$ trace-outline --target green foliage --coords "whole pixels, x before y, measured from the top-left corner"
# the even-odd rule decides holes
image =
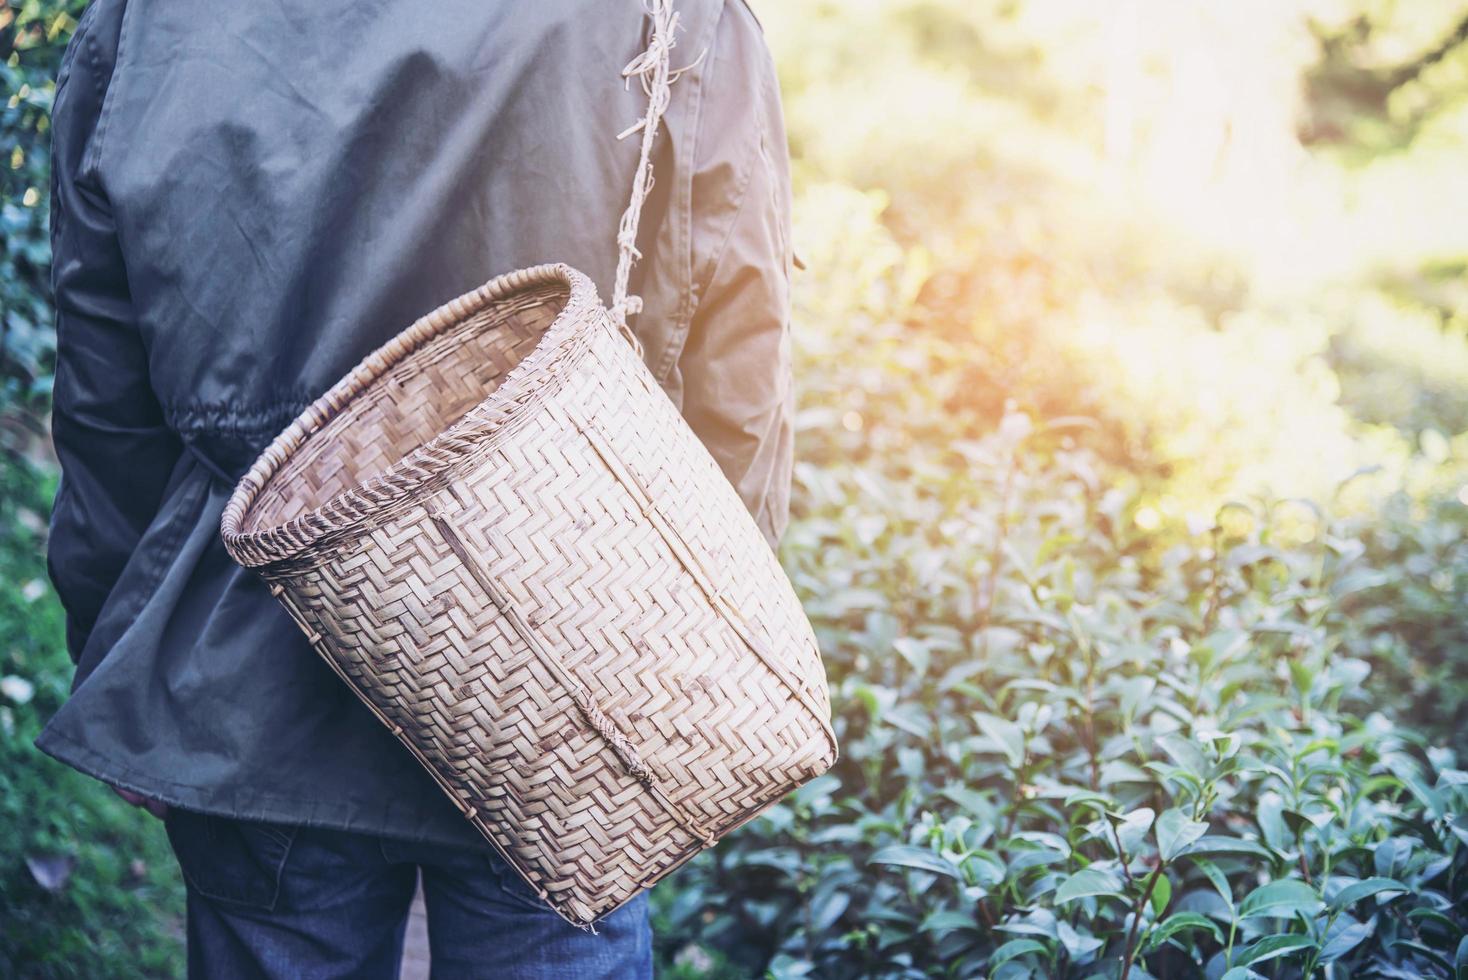
[[[0,457],[0,637],[0,763],[0,847],[0,976],[23,978],[159,977],[181,975],[183,889],[160,822],[122,801],[100,783],[41,756],[31,743],[68,693],[71,665],[64,648],[62,611],[46,583],[43,556],[44,519],[55,484],[7,453]]]
[[[1379,246],[1419,250],[1330,302],[1265,303],[1249,265],[1212,239],[1194,203],[1228,193],[1225,225],[1306,195],[1324,180],[1316,168],[1272,198],[1258,187],[1262,160],[1291,160],[1293,124],[1229,141],[1203,171],[1238,169],[1240,180],[1169,184],[1156,199],[1096,194],[1112,167],[1145,167],[1147,146],[1102,138],[1112,97],[1085,74],[1106,31],[1053,27],[1044,6],[989,1],[853,2],[762,7],[781,61],[799,188],[801,402],[795,516],[782,554],[815,622],[828,663],[843,757],[837,766],[653,892],[661,975],[689,979],[757,976],[1442,977],[1468,974],[1468,784],[1460,767],[1468,746],[1468,510],[1459,500],[1468,412],[1460,237],[1457,227]],[[182,891],[159,826],[94,782],[40,757],[30,742],[69,687],[61,619],[40,558],[51,482],[45,463],[22,460],[45,409],[54,357],[47,275],[48,118],[55,70],[83,0],[0,2],[0,414],[7,436],[0,481],[0,826],[0,974],[25,977],[178,975]],[[1324,27],[1304,122],[1318,140],[1419,153],[1397,171],[1362,153],[1362,197],[1388,195],[1391,218],[1461,169],[1453,130],[1464,51],[1456,44],[1407,79],[1371,44],[1403,24]],[[1392,494],[1365,501],[1349,487],[1323,505],[1263,497],[1200,510],[1202,499],[1312,472],[1349,473],[1358,453],[1391,466]],[[1148,124],[1194,141],[1268,115],[1257,104],[1197,126],[1193,104]],[[1394,49],[1430,54],[1458,22],[1448,6],[1431,33]],[[1367,238],[1329,225],[1298,256]],[[1154,220],[1149,206],[1205,229],[1193,240]],[[1347,104],[1358,81],[1400,83],[1363,91],[1370,104]],[[1166,59],[1156,46],[1122,62]]]
[[[1451,310],[1423,306],[1406,297],[1392,302],[1379,295],[1352,296],[1349,309],[1341,316],[1342,328],[1330,339],[1329,360],[1341,383],[1343,402],[1354,416],[1367,422],[1396,426],[1414,438],[1427,430],[1449,435],[1468,431],[1468,303],[1464,303],[1455,320]]]
[[[1353,571],[1339,580],[1332,592],[1340,610],[1331,620],[1343,652],[1372,661],[1375,671],[1373,687],[1383,707],[1457,753],[1460,761],[1468,756],[1468,617],[1468,506],[1453,498],[1416,502],[1402,493],[1385,502],[1378,516],[1341,523],[1331,546],[1356,553]]]
[[[119,799],[99,783],[42,757],[31,745],[43,722],[59,707],[69,691],[71,665],[64,648],[62,612],[47,583],[43,557],[45,523],[55,479],[17,452],[35,442],[35,413],[45,408],[55,359],[49,284],[49,114],[60,56],[84,4],[78,0],[29,2],[0,7],[0,130],[5,157],[0,158],[0,413],[5,438],[0,461],[0,674],[0,827],[0,959],[0,975],[28,978],[155,977],[181,975],[182,888],[160,824]]]
[[[49,284],[49,115],[62,51],[85,4],[84,0],[30,0],[14,5],[0,5],[0,131],[4,157],[0,159],[0,406],[44,407],[55,359]]]
[[[56,68],[84,2],[26,2],[0,6],[0,192],[0,488],[0,826],[7,828],[0,836],[0,976],[26,978],[159,977],[181,975],[183,889],[160,823],[119,799],[99,783],[41,756],[31,743],[68,694],[71,674],[60,607],[48,584],[44,562],[45,523],[56,481],[43,453],[35,453],[55,363],[49,282],[49,119]]]
[[[1410,649],[1456,649],[1467,568],[1460,513],[1445,504],[1435,520],[1389,514],[1375,526],[1304,503],[1229,504],[1211,523],[1173,534],[1139,529],[1140,488],[1084,446],[1091,427],[1075,419],[1038,423],[1013,410],[991,431],[947,407],[941,380],[954,377],[966,349],[891,321],[853,316],[838,360],[807,348],[796,516],[783,555],[815,623],[830,674],[843,756],[837,767],[683,872],[657,897],[675,942],[721,953],[750,972],[786,976],[1118,976],[1321,975],[1441,976],[1468,927],[1468,778],[1449,751],[1383,712],[1425,721],[1418,698],[1451,697],[1431,679],[1404,695],[1396,689]],[[1442,572],[1434,583],[1413,576],[1418,565]]]
[[[1301,136],[1306,142],[1342,146],[1352,158],[1369,159],[1369,155],[1399,149],[1421,134],[1437,114],[1460,108],[1468,96],[1468,15],[1455,4],[1435,3],[1425,10],[1388,4],[1370,4],[1338,23],[1316,21],[1312,26],[1321,57],[1306,76],[1309,110],[1301,124]]]

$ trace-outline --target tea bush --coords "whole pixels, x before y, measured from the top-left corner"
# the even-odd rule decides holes
[[[0,456],[0,696],[0,860],[0,976],[19,978],[160,978],[182,974],[183,888],[160,822],[116,797],[103,785],[41,755],[32,744],[44,721],[59,707],[70,689],[71,665],[65,649],[62,613],[45,580],[43,522],[56,482],[7,452]]]
[[[1441,734],[1460,739],[1468,566],[1461,504],[1449,500],[1434,515],[1388,514],[1371,528],[1312,503],[1272,501],[1228,504],[1214,521],[1170,534],[1150,527],[1139,484],[1085,448],[1091,425],[1083,419],[1036,420],[1013,408],[993,431],[952,410],[944,387],[971,352],[858,309],[848,311],[840,359],[808,346],[796,516],[783,555],[815,623],[830,674],[843,757],[836,768],[674,878],[658,897],[666,953],[683,973],[740,976],[1163,977],[1450,976],[1468,970],[1468,780],[1451,749],[1418,732],[1413,721],[1442,722]]]
[[[80,0],[0,4],[0,268],[0,570],[0,828],[0,976],[26,978],[164,977],[182,974],[182,888],[160,824],[122,801],[100,784],[45,758],[31,745],[43,722],[59,707],[70,687],[71,665],[64,646],[62,615],[45,577],[43,532],[56,482],[43,447],[44,418],[55,356],[48,281],[49,117],[55,74],[65,44],[85,3]]]
[[[1412,723],[1457,753],[1460,762],[1468,756],[1468,616],[1468,507],[1452,496],[1419,503],[1401,493],[1386,501],[1379,516],[1342,522],[1337,547],[1356,550],[1358,569],[1349,592],[1341,597],[1337,636],[1345,652],[1371,660],[1378,673],[1371,688],[1386,699],[1395,715]]]
[[[86,0],[31,0],[25,3],[0,4],[0,133],[4,136],[0,158],[0,339],[0,407],[43,408],[49,393],[54,347],[48,275],[50,260],[48,224],[50,143],[49,122],[55,75],[66,43]]]
[[[810,270],[798,283],[800,407],[795,513],[782,556],[814,620],[828,667],[842,758],[836,767],[653,891],[660,972],[670,977],[1468,977],[1468,779],[1460,768],[1468,743],[1468,509],[1460,500],[1468,353],[1448,285],[1388,302],[1342,295],[1336,308],[1255,309],[1249,277],[1212,253],[1184,256],[1154,226],[1092,209],[1083,146],[1101,107],[1062,75],[1084,59],[1048,58],[1019,27],[1015,4],[928,1],[800,6],[780,56],[799,183],[798,247]],[[0,434],[0,888],[0,976],[162,976],[182,973],[181,890],[159,826],[93,782],[39,756],[30,741],[67,692],[70,667],[40,555],[53,475],[33,436],[41,430],[52,361],[45,228],[50,79],[83,0],[0,1],[0,163]],[[1393,464],[1388,474],[1360,476],[1323,504],[1253,497],[1187,518],[1167,505],[1183,488],[1217,489],[1282,461],[1296,475],[1348,462],[1354,452]],[[1290,356],[1259,365],[1251,337],[1275,332]],[[1109,334],[1084,331],[1097,296]]]

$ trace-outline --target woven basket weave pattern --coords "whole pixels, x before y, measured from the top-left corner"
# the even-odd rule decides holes
[[[321,505],[398,461],[403,447],[423,445],[473,409],[533,347],[553,319],[555,299],[565,302],[564,290],[540,290],[479,312],[454,330],[439,335],[421,347],[385,381],[398,388],[391,398],[360,398],[350,403],[281,469],[252,508],[252,521],[261,526],[283,523]]]
[[[615,908],[833,762],[836,751],[820,655],[792,588],[734,490],[600,306],[588,281],[568,267],[551,265],[506,276],[426,317],[328,393],[268,450],[226,509],[224,535],[233,555],[262,573],[321,654],[419,758],[485,837],[567,920],[584,925]]]

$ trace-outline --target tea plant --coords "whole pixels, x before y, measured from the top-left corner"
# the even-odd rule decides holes
[[[1142,481],[1086,448],[1095,424],[1065,417],[1038,423],[1012,405],[996,429],[962,407],[962,338],[944,340],[858,308],[833,359],[818,332],[807,345],[796,517],[782,549],[826,656],[843,756],[836,768],[674,878],[657,896],[667,953],[773,976],[1211,977],[1450,976],[1468,965],[1468,781],[1447,741],[1461,738],[1462,623],[1468,568],[1461,504],[1448,500],[1426,511],[1399,497],[1374,516],[1300,501],[1238,501],[1189,528],[1155,527]]]
[[[70,689],[71,666],[63,640],[63,613],[46,584],[43,551],[44,516],[56,482],[5,452],[0,455],[0,703],[0,869],[0,976],[22,978],[158,978],[182,975],[183,888],[160,822],[126,803],[100,783],[41,755],[32,743],[44,721],[58,708]]]
[[[803,515],[792,531],[785,555],[817,626],[833,684],[843,757],[837,768],[681,875],[663,911],[671,930],[775,976],[1397,976],[1448,976],[1465,963],[1468,896],[1468,774],[1454,768],[1454,755],[1374,709],[1373,665],[1347,647],[1343,608],[1371,574],[1364,548],[1345,546],[1328,517],[1305,512],[1320,528],[1310,544],[1281,543],[1303,517],[1287,507],[1231,507],[1185,543],[1159,549],[1135,528],[1133,494],[1102,482],[1090,454],[1012,414],[995,436],[909,450],[900,472],[830,462],[801,471]]]
[[[0,410],[22,405],[36,410],[46,404],[55,360],[49,282],[50,253],[48,232],[50,144],[49,123],[55,76],[65,45],[85,4],[83,0],[0,4],[0,128],[2,152],[0,156]]]
[[[982,4],[922,4],[819,8],[782,66],[800,183],[800,403],[796,514],[782,550],[826,655],[843,757],[836,767],[653,891],[661,975],[677,978],[808,977],[1468,977],[1468,784],[1461,767],[1468,736],[1468,508],[1448,492],[1392,495],[1380,509],[1249,499],[1183,528],[1161,518],[1152,503],[1185,470],[1196,484],[1286,445],[1270,418],[1347,441],[1353,416],[1398,427],[1440,463],[1462,455],[1462,336],[1392,304],[1339,300],[1355,321],[1307,378],[1276,362],[1267,373],[1226,342],[1219,363],[1190,349],[1250,296],[1234,270],[1160,262],[1155,249],[1129,254],[1108,224],[1099,261],[1055,202],[1067,196],[1041,170],[996,156],[988,104],[997,93],[1043,96],[1036,58],[997,59],[978,29]],[[69,687],[59,608],[43,582],[44,513],[54,482],[38,449],[53,361],[46,226],[51,79],[84,0],[0,1],[0,325],[0,825],[0,974],[31,977],[181,974],[181,890],[158,825],[93,782],[41,757],[29,743]],[[1110,355],[1111,369],[1156,340],[1155,380],[1180,372],[1170,355],[1194,354],[1170,394],[1115,378],[1066,338],[1068,305],[1088,289],[1118,296],[1162,321]],[[1057,130],[1084,127],[1081,102],[1002,119],[1026,123],[1005,151],[1048,160]],[[1228,411],[1173,433],[1206,372]],[[860,194],[843,182],[888,188],[911,249],[886,231],[878,193]],[[914,59],[1000,72],[993,87]],[[1167,304],[1132,294],[1152,279],[1173,283]],[[1158,441],[1195,445],[1201,432],[1208,465]],[[902,102],[901,117],[872,109],[874,95]],[[911,108],[921,100],[943,112],[942,126]],[[1216,418],[1248,420],[1245,433],[1224,433]],[[839,68],[862,77],[838,90]]]

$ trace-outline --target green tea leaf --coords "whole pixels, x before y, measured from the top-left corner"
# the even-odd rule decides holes
[[[1395,948],[1402,948],[1409,949],[1427,958],[1442,968],[1445,972],[1454,973],[1455,969],[1444,953],[1416,940],[1404,939],[1390,943]]]
[[[969,912],[950,909],[934,912],[925,917],[920,927],[920,931],[941,934],[960,929],[977,928],[977,921],[975,915]]]
[[[1330,903],[1331,910],[1340,911],[1368,897],[1385,893],[1404,893],[1410,891],[1409,887],[1394,879],[1379,877],[1371,877],[1344,887]]]
[[[1182,850],[1180,856],[1235,854],[1251,856],[1271,860],[1275,859],[1273,852],[1256,842],[1242,838],[1235,838],[1218,835],[1204,835]]]
[[[1294,843],[1294,836],[1283,816],[1284,802],[1279,793],[1269,792],[1261,795],[1256,812],[1258,823],[1265,840],[1272,849],[1285,850],[1292,847]]]
[[[1408,911],[1406,917],[1420,929],[1424,922],[1431,923],[1437,926],[1448,935],[1457,935],[1462,928],[1457,921],[1440,911],[1422,906],[1419,906]]]
[[[1293,834],[1297,837],[1303,834],[1306,830],[1313,829],[1314,825],[1307,815],[1291,808],[1283,808],[1280,812],[1280,816]]]
[[[1374,854],[1374,865],[1378,876],[1390,878],[1405,870],[1410,859],[1414,846],[1410,839],[1398,837],[1393,837],[1382,841],[1376,846]]]
[[[1189,845],[1203,836],[1209,827],[1206,823],[1192,820],[1184,811],[1177,807],[1164,812],[1157,818],[1154,829],[1157,839],[1162,860],[1166,862],[1174,859]]]
[[[1253,980],[1262,976],[1258,973],[1246,967],[1233,967],[1222,974],[1219,980]]]
[[[882,720],[889,724],[921,739],[928,738],[932,730],[932,723],[926,712],[916,704],[900,704],[887,709],[883,714]]]
[[[1025,741],[1023,733],[1019,726],[1011,721],[987,713],[975,713],[974,719],[981,732],[997,745],[1012,768],[1018,769],[1023,763],[1025,752]]]
[[[1261,886],[1245,897],[1239,907],[1240,915],[1245,918],[1263,915],[1278,917],[1291,917],[1298,911],[1312,916],[1321,909],[1323,904],[1314,888],[1302,881],[1294,879],[1280,879]]]
[[[1160,918],[1166,910],[1170,902],[1172,891],[1172,886],[1167,874],[1160,874],[1155,881],[1150,898],[1150,903],[1154,916]]]
[[[1302,950],[1316,948],[1317,944],[1308,936],[1288,934],[1277,934],[1265,937],[1243,950],[1235,959],[1235,965],[1240,966],[1252,965]]]
[[[1075,873],[1057,888],[1053,901],[1059,904],[1090,896],[1105,896],[1122,897],[1123,893],[1121,883],[1114,874],[1087,867]]]
[[[943,789],[939,794],[961,807],[966,813],[984,820],[993,820],[996,809],[995,804],[982,793],[959,784],[951,784]]]
[[[1231,888],[1224,873],[1212,862],[1203,858],[1197,858],[1192,861],[1209,881],[1231,911],[1235,909]]]
[[[1346,918],[1336,922],[1322,947],[1319,962],[1322,965],[1332,962],[1354,949],[1375,932],[1375,918],[1362,922]]]
[[[1022,938],[1008,941],[997,948],[989,959],[988,967],[991,972],[998,969],[998,967],[1015,958],[1033,953],[1047,954],[1047,946],[1035,940]]]
[[[1209,764],[1202,752],[1193,742],[1180,735],[1170,734],[1156,738],[1156,743],[1177,765],[1196,777],[1202,777],[1208,772]]]
[[[1066,921],[1062,920],[1057,922],[1056,927],[1057,935],[1069,956],[1073,960],[1084,957],[1101,948],[1105,944],[1102,939],[1081,933]]]
[[[1160,923],[1150,936],[1149,945],[1154,948],[1162,944],[1176,934],[1188,929],[1203,929],[1209,931],[1219,943],[1224,941],[1222,932],[1218,925],[1203,915],[1193,912],[1180,912],[1169,917]]]
[[[869,860],[869,864],[903,867],[940,874],[960,880],[960,870],[950,861],[927,849],[910,845],[889,845],[878,850]]]
[[[930,653],[926,644],[912,637],[899,637],[893,641],[893,647],[900,656],[910,665],[914,674],[920,677],[927,673],[930,661]]]
[[[1151,808],[1141,807],[1119,818],[1108,815],[1114,826],[1116,837],[1128,857],[1133,857],[1140,851],[1145,841],[1146,835],[1154,823],[1155,813]]]

